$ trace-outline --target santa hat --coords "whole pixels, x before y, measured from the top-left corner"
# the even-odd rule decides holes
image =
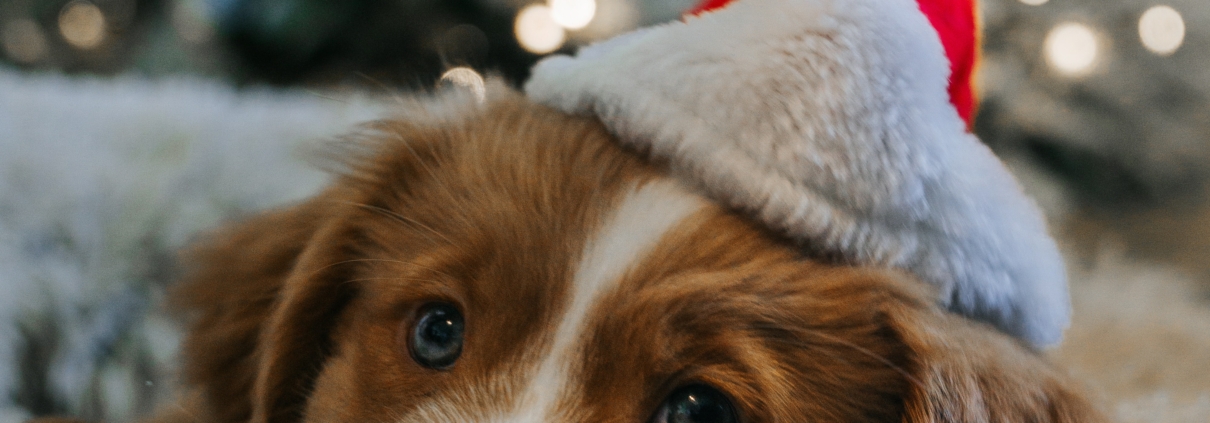
[[[960,110],[962,100],[949,89],[950,63],[940,35],[948,29],[932,26],[924,11],[946,12],[945,3],[967,3],[973,32],[974,0],[836,0],[743,0],[675,22],[639,30],[584,48],[575,57],[555,56],[539,62],[524,89],[533,100],[569,113],[595,116],[624,143],[668,163],[674,174],[719,201],[740,210],[795,241],[808,253],[838,257],[850,263],[901,269],[938,288],[939,302],[952,310],[989,323],[1037,347],[1056,344],[1068,322],[1070,310],[1063,263],[1040,212],[993,153],[969,132]]]

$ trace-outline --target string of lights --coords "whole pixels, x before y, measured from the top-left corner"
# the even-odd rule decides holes
[[[1051,29],[1045,39],[1045,51],[1047,60],[1055,69],[1068,76],[1078,76],[1088,73],[1096,66],[1101,55],[1101,50],[1108,43],[1102,40],[1108,36],[1083,23],[1072,21],[1067,21],[1058,24]],[[1185,23],[1181,14],[1171,6],[1161,5],[1151,7],[1141,14],[1138,23],[1139,41],[1152,53],[1162,56],[1173,55],[1182,45],[1186,35]],[[1049,0],[1021,0],[1021,2],[1033,6],[1045,5]]]

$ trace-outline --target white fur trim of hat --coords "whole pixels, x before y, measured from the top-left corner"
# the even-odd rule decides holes
[[[993,153],[967,130],[947,94],[948,62],[937,34],[913,0],[741,0],[715,11],[619,36],[582,49],[574,56],[552,56],[537,64],[524,90],[533,101],[573,114],[595,115],[625,144],[669,163],[674,174],[698,186],[717,200],[740,210],[796,241],[805,252],[838,257],[851,263],[901,269],[938,288],[938,302],[953,311],[986,322],[1039,348],[1057,344],[1069,322],[1070,309],[1064,264],[1039,210]]]

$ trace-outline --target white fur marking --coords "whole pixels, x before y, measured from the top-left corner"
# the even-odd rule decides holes
[[[586,317],[595,308],[594,304],[610,289],[672,228],[708,204],[703,198],[688,191],[672,179],[661,179],[632,190],[603,222],[598,233],[585,244],[584,251],[573,278],[568,306],[555,333],[551,347],[511,409],[499,414],[483,413],[488,410],[467,408],[467,404],[480,403],[475,398],[492,398],[509,390],[507,386],[492,385],[503,381],[489,379],[485,385],[473,385],[453,389],[442,398],[424,403],[397,423],[446,422],[524,423],[566,420],[566,416],[557,415],[559,402],[567,394],[573,365],[581,359],[577,342],[583,338],[587,326]]]
[[[581,260],[574,276],[570,303],[556,331],[553,344],[524,393],[512,416],[504,421],[527,422],[555,421],[554,412],[571,376],[568,371],[579,358],[576,342],[582,338],[586,329],[585,320],[594,303],[616,284],[633,265],[640,261],[644,254],[652,249],[667,231],[689,216],[703,208],[706,203],[702,198],[689,192],[672,180],[659,180],[640,187],[629,194],[605,221],[599,233],[587,243]]]

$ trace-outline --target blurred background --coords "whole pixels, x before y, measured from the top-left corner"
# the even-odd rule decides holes
[[[578,46],[644,26],[677,19],[695,0],[197,0],[4,0],[0,5],[0,64],[25,72],[99,76],[136,75],[153,78],[169,75],[199,75],[241,86],[266,85],[324,89],[340,87],[403,91],[432,88],[450,68],[465,67],[519,84],[527,78],[529,67],[545,54],[573,52]],[[1210,167],[1200,165],[1210,153],[1203,143],[1210,131],[1210,27],[1210,4],[1197,0],[982,0],[985,54],[981,64],[982,104],[976,131],[991,147],[1029,156],[1075,189],[1081,204],[1112,205],[1115,210],[1193,199]]]
[[[577,46],[644,26],[677,19],[695,0],[510,0],[6,0],[0,4],[0,45],[5,66],[23,71],[108,76],[135,74],[150,77],[185,74],[200,75],[242,86],[267,84],[276,86],[388,88],[401,91],[433,87],[445,72],[458,66],[504,77],[517,85],[526,79],[529,67],[545,54],[573,52]],[[1210,89],[1210,5],[1201,0],[983,0],[985,55],[981,64],[983,102],[976,131],[996,149],[1019,149],[1074,186],[1082,201],[1113,203],[1117,208],[1190,197],[1210,168],[1201,165],[1208,154],[1202,142],[1210,131],[1210,108],[1204,106]]]
[[[63,188],[43,189],[15,170],[37,141],[66,150],[82,148],[72,137],[88,138],[132,116],[181,109],[170,121],[189,121],[190,146],[202,127],[244,125],[263,131],[249,138],[213,134],[221,148],[240,148],[274,138],[304,141],[338,134],[351,123],[381,115],[393,96],[493,74],[519,86],[536,60],[640,27],[678,19],[694,0],[0,0],[0,155],[9,155],[9,169],[0,169],[0,243],[15,245],[7,257],[20,271],[0,272],[0,292],[31,291],[0,303],[0,360],[0,422],[19,421],[31,415],[68,414],[120,422],[142,414],[170,393],[174,330],[153,305],[173,273],[171,253],[195,231],[235,215],[303,196],[324,179],[305,170],[249,175],[235,166],[257,167],[265,161],[224,161],[230,176],[216,176],[216,161],[201,160],[198,147],[187,147],[161,175],[174,181],[150,189],[176,193],[143,202],[146,213],[123,248],[97,241],[97,249],[124,253],[130,268],[106,274],[118,281],[101,290],[72,289],[112,265],[112,256],[85,257],[88,236],[80,219],[110,203],[145,197],[149,188],[129,182],[98,182],[101,195],[61,204],[44,199],[87,190],[63,175],[94,165],[89,157],[60,168]],[[980,71],[981,105],[974,131],[1008,162],[1046,211],[1070,261],[1077,316],[1065,346],[1049,353],[1104,396],[1110,412],[1123,421],[1210,421],[1210,208],[1206,200],[1210,151],[1210,3],[1205,0],[982,0],[984,54]],[[122,125],[123,151],[153,151],[127,157],[163,161],[164,135]],[[240,184],[240,175],[260,181],[264,188],[214,194],[214,184]],[[28,209],[34,203],[56,210],[76,210],[71,226]],[[74,280],[55,272],[47,257],[80,265]],[[116,99],[149,104],[125,114],[107,110]],[[177,200],[191,195],[215,200],[188,208]],[[271,161],[291,155],[285,149],[260,152]],[[133,212],[115,204],[114,219],[128,221]],[[278,132],[264,133],[265,122],[275,122]],[[79,134],[56,135],[74,127]]]

